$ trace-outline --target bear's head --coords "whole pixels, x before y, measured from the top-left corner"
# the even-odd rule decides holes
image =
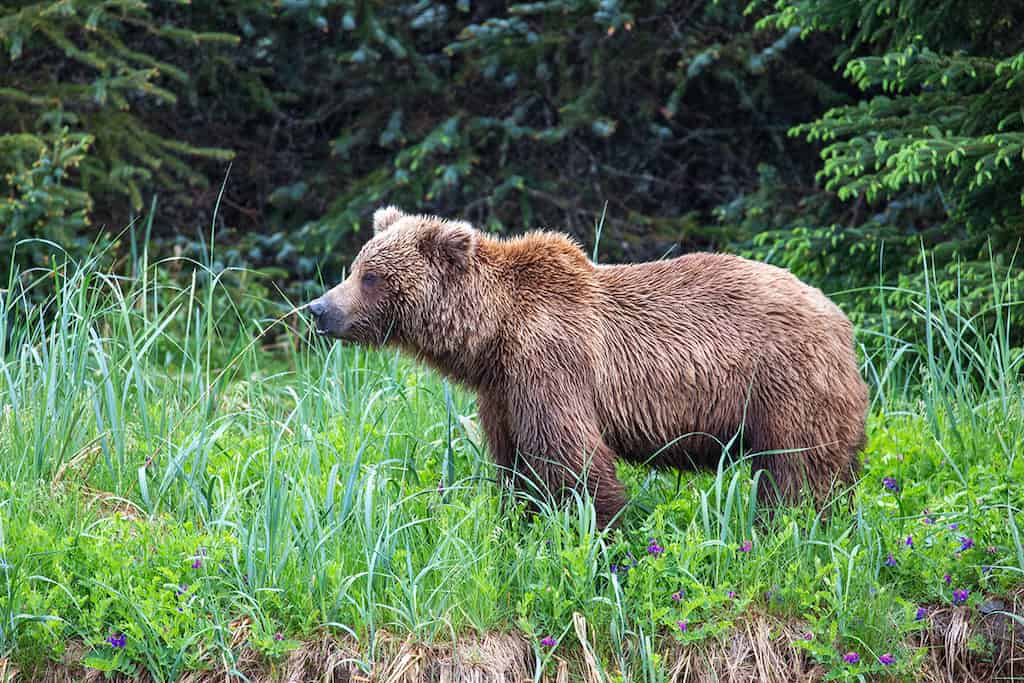
[[[428,352],[431,345],[457,345],[464,342],[456,337],[465,333],[471,300],[473,263],[481,236],[469,223],[445,220],[434,216],[408,215],[393,206],[376,210],[373,219],[374,234],[357,255],[345,280],[307,306],[315,317],[318,333],[372,347],[395,343]]]

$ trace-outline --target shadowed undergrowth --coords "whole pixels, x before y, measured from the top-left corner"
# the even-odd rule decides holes
[[[241,674],[252,680],[302,680],[334,670],[338,680],[581,678],[587,680],[782,680],[886,675],[944,680],[1012,674],[1020,665],[1014,626],[1024,563],[1020,536],[1022,416],[1019,349],[1011,348],[1003,286],[993,280],[990,309],[971,316],[936,298],[930,284],[916,296],[921,342],[902,341],[904,330],[862,330],[864,369],[874,395],[862,481],[833,508],[826,524],[810,505],[782,509],[769,519],[754,508],[749,468],[740,462],[711,473],[655,474],[634,466],[620,468],[632,498],[622,530],[596,534],[592,506],[582,499],[528,519],[495,482],[470,396],[394,354],[312,343],[295,315],[276,316],[249,273],[187,263],[150,264],[141,253],[124,278],[101,272],[92,262],[10,275],[0,309],[0,668],[54,679],[108,672],[170,680]]]

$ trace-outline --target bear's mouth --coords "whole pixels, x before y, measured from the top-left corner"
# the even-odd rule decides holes
[[[344,341],[356,341],[351,338],[352,326],[346,322],[339,323],[329,320],[319,321],[315,327],[315,332],[317,336],[329,339]]]
[[[346,316],[342,316],[333,311],[326,311],[315,318],[314,330],[317,336],[342,339],[345,333],[350,327],[350,321]]]
[[[336,331],[329,329],[320,328],[318,327],[315,331],[317,336],[328,339],[345,340],[344,335]]]

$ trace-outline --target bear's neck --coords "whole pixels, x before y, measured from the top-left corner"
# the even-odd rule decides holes
[[[523,343],[523,330],[549,317],[548,307],[562,308],[567,300],[583,300],[593,286],[593,267],[579,247],[565,236],[555,233],[535,232],[502,241],[481,234],[466,276],[465,296],[449,310],[439,307],[430,311],[431,320],[415,326],[423,334],[402,344],[405,351],[426,362],[446,376],[474,390],[502,384],[504,370],[508,367],[507,356]]]
[[[505,244],[482,235],[468,272],[463,275],[467,279],[464,285],[465,295],[456,298],[458,305],[446,310],[443,306],[424,313],[432,318],[414,326],[418,331],[415,339],[405,339],[401,345],[404,351],[436,369],[443,375],[469,388],[477,390],[497,381],[497,374],[503,366],[502,357],[509,321],[514,312],[513,302],[514,294],[509,283],[515,281],[509,277]]]
[[[486,353],[475,353],[464,350],[432,349],[428,351],[408,346],[405,351],[418,360],[426,363],[444,376],[472,390],[479,390],[496,382],[498,373],[502,366],[496,357],[488,358]]]

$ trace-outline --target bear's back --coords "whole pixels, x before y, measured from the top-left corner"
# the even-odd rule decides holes
[[[663,261],[595,267],[595,279],[601,294],[598,309],[607,327],[625,334],[641,331],[652,326],[655,333],[665,333],[670,337],[684,333],[688,344],[698,347],[728,336],[728,348],[716,348],[717,352],[732,355],[737,352],[750,353],[755,346],[808,335],[813,329],[836,328],[851,331],[848,319],[821,291],[804,283],[783,268],[727,254],[695,253]]]
[[[602,420],[609,426],[619,449],[666,443],[690,429],[728,440],[745,417],[754,388],[770,383],[826,398],[833,369],[823,364],[836,357],[849,367],[852,354],[852,328],[846,316],[824,295],[781,268],[729,255],[699,253],[657,262],[595,267],[594,276],[599,294],[595,308],[602,324],[600,339],[588,341],[594,357],[594,376]],[[690,455],[716,457],[720,449],[710,440],[690,439],[687,449]]]

